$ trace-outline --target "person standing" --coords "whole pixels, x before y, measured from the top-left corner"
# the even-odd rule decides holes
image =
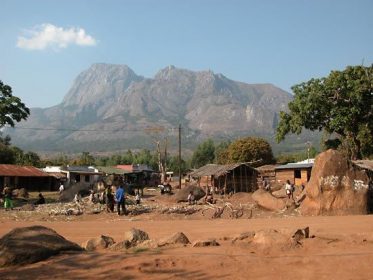
[[[114,194],[113,196],[112,191],[110,187],[107,187],[106,192],[106,200],[107,212],[114,212]]]
[[[141,199],[139,191],[137,191],[136,194],[135,198],[136,202],[136,205],[139,205],[141,203]]]
[[[59,188],[59,192],[60,194],[64,191],[64,187],[63,183],[61,183]]]
[[[123,211],[123,214],[126,214],[125,203],[125,193],[122,185],[120,185],[116,192],[115,198],[117,203],[117,209],[118,215],[121,215],[121,207]]]
[[[288,196],[288,200],[289,199],[293,197],[293,187],[289,180],[287,180],[285,186],[286,195]]]
[[[11,188],[10,188],[6,186],[5,186],[3,191],[4,193],[4,206],[5,210],[12,209],[13,209],[12,192]]]

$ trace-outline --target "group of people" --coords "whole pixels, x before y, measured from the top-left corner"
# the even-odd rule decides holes
[[[117,206],[117,214],[122,215],[127,213],[125,204],[126,200],[126,195],[125,190],[123,185],[121,185],[114,191],[111,186],[107,186],[104,191],[99,194],[95,194],[92,190],[88,200],[93,203],[100,202],[98,203],[106,204],[106,211],[110,213],[114,213],[115,203]],[[137,206],[141,203],[141,199],[140,192],[136,191],[135,196],[135,200]],[[82,197],[78,194],[76,194],[74,200],[76,202],[80,202]]]

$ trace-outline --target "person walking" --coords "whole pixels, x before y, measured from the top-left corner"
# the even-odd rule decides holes
[[[122,185],[120,185],[116,192],[115,198],[117,203],[117,209],[118,215],[121,215],[121,207],[123,211],[123,214],[126,214],[125,203],[125,193]]]

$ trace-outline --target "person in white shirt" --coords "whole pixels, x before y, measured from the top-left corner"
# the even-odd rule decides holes
[[[293,187],[289,180],[287,180],[285,186],[286,195],[287,195],[289,199],[292,198],[293,194]]]
[[[59,188],[59,193],[62,193],[64,190],[64,186],[61,182],[61,184]]]

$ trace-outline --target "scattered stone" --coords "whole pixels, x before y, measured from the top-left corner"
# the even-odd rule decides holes
[[[310,237],[309,234],[309,227],[307,227],[303,229],[298,229],[294,234],[292,237],[296,242],[298,242],[303,239],[305,238],[309,238]]]
[[[134,247],[143,242],[146,240],[149,240],[149,237],[147,233],[139,229],[133,228],[129,231],[125,232],[125,234],[124,239],[130,243],[132,245],[129,247]]]
[[[52,229],[41,226],[30,226],[32,227],[15,228],[0,239],[0,266],[27,264],[33,263],[44,260],[63,251],[84,251],[81,247],[74,243],[67,240]]]
[[[131,243],[127,240],[126,240],[112,244],[109,248],[111,250],[116,251],[120,251],[125,250],[131,248]]]
[[[84,248],[88,251],[93,251],[103,249],[105,249],[111,246],[115,243],[114,239],[108,236],[101,235],[100,237],[87,240],[82,246]]]
[[[306,197],[301,205],[301,213],[305,215],[338,215],[361,214],[366,214],[371,202],[369,198],[369,178],[366,173],[360,170],[347,159],[343,154],[338,151],[332,150],[327,150],[316,157],[312,170],[310,180],[306,187]]]
[[[253,240],[252,238],[252,243],[259,246],[269,248],[276,246],[280,246],[280,247],[291,244],[290,243],[290,237],[276,230],[272,229],[267,229],[269,230],[261,230],[255,233]]]
[[[29,198],[29,194],[27,190],[24,188],[22,188],[18,190],[17,195],[18,197],[25,198]]]
[[[186,245],[191,243],[185,234],[181,232],[178,232],[174,234],[161,240],[158,244],[159,248],[160,247],[171,245],[179,245],[177,244]]]
[[[191,215],[195,213],[200,211],[202,209],[192,206],[175,206],[173,207],[169,207],[161,209],[160,212],[162,214],[176,214]]]
[[[26,204],[20,207],[21,212],[22,211],[33,211],[35,210],[35,206],[32,204]]]
[[[247,239],[251,240],[250,241],[254,238],[255,234],[256,233],[252,231],[250,232],[244,232],[234,237],[233,236],[232,243],[233,243]]]
[[[286,205],[283,199],[277,198],[270,193],[264,190],[260,189],[259,189],[253,193],[252,197],[258,205],[265,209],[273,211],[278,211],[284,209]]]
[[[192,247],[201,247],[216,246],[220,246],[220,244],[214,239],[209,239],[207,240],[198,240],[193,243]]]

